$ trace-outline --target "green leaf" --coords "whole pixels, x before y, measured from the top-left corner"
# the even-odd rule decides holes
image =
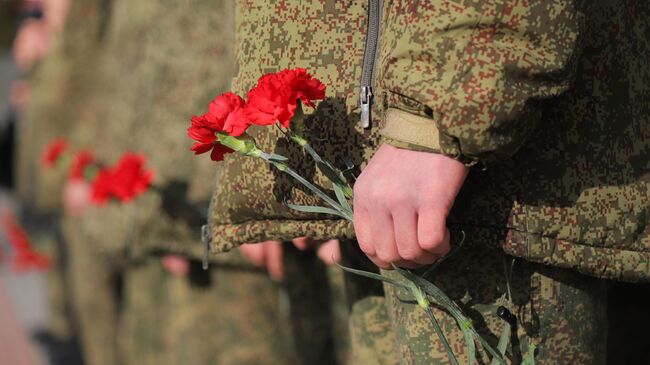
[[[522,362],[522,365],[535,365],[535,356],[536,346],[534,343],[530,343],[528,347],[528,351]]]
[[[350,212],[353,212],[353,210],[349,203],[345,194],[342,188],[339,184],[333,182],[333,186],[336,197],[343,209],[344,209]]]
[[[373,279],[385,282],[395,286],[406,290],[410,290],[408,286],[393,279],[376,273],[355,269],[346,267],[337,263],[334,263],[343,270],[354,274]]]
[[[336,210],[331,208],[319,206],[293,205],[295,204],[285,203],[289,208],[297,211],[311,213],[316,213],[329,214],[339,216],[346,218],[343,214]]]
[[[314,151],[315,156],[318,156],[317,158],[314,158],[318,167],[325,176],[331,181],[335,184],[342,185],[344,182],[338,170],[328,162],[321,159]],[[304,147],[307,151],[312,148],[308,145]],[[314,157],[314,155],[311,156]]]
[[[497,349],[501,354],[503,358],[505,358],[507,349],[511,335],[511,325],[508,323],[504,322],[504,327],[501,333],[497,347]],[[491,365],[498,365],[498,363],[494,358],[491,363]]]
[[[458,361],[455,356],[448,341],[441,328],[439,323],[433,314],[430,305],[425,309],[428,315],[436,333],[441,341],[447,353],[449,359],[452,365],[459,365]]]
[[[468,348],[468,352],[469,356],[468,365],[473,365],[476,361],[476,344],[471,332],[467,330],[463,330],[463,336],[465,341]]]
[[[288,158],[284,156],[270,153],[271,154],[267,154],[267,156],[268,160],[275,161],[283,162],[284,161],[288,161]]]

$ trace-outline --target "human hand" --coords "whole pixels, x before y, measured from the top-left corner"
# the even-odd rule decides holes
[[[47,54],[51,45],[51,36],[46,23],[39,20],[27,20],[19,29],[14,40],[12,51],[16,64],[21,72],[25,73],[32,69],[33,65]]]
[[[280,241],[266,241],[259,243],[250,243],[241,245],[240,248],[243,254],[254,264],[261,267],[266,267],[269,274],[274,280],[281,280],[283,277],[283,266],[282,247]],[[330,265],[340,261],[340,249],[338,240],[329,240],[324,242],[311,240],[306,237],[300,237],[292,240],[293,244],[300,250],[306,250],[317,246],[317,255],[325,264]]]
[[[86,207],[90,205],[90,184],[82,179],[69,179],[66,183],[63,190],[63,205],[66,212],[72,216],[78,216],[82,214]]]
[[[184,257],[180,255],[170,254],[163,256],[161,260],[163,266],[167,271],[176,276],[184,276],[188,274],[189,270],[189,264],[188,260]]]
[[[379,149],[362,172],[354,185],[354,227],[361,250],[380,268],[391,269],[391,262],[402,267],[413,268],[433,263],[450,250],[450,242],[449,231],[446,226],[446,218],[467,175],[469,169],[458,161],[443,155],[431,153],[406,150],[384,144]]]

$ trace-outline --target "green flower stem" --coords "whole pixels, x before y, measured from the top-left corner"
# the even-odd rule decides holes
[[[447,353],[449,359],[452,365],[459,365],[458,361],[455,356],[451,347],[442,330],[437,320],[433,314],[432,310],[430,305],[425,308],[425,310],[429,317],[436,333],[440,339]]]
[[[352,213],[344,208],[315,185],[308,181],[282,161],[287,160],[283,156],[267,153],[259,149],[252,138],[245,134],[239,137],[230,136],[225,133],[216,133],[220,143],[245,156],[260,158],[270,163],[280,171],[287,173],[310,190],[343,215],[347,219],[352,221],[353,217]]]
[[[427,314],[438,337],[442,343],[446,351],[451,364],[454,365],[458,365],[458,362],[449,343],[432,311],[430,302],[425,292],[413,282],[410,282],[409,288],[411,292],[414,296],[418,304]]]
[[[529,343],[528,350],[528,351],[522,362],[522,365],[535,365],[535,359],[536,345],[533,343]]]
[[[346,197],[350,198],[353,194],[352,188],[346,180],[342,173],[335,168],[332,164],[324,160],[311,146],[306,138],[290,130],[283,131],[287,136],[301,147],[314,159],[321,168],[327,168],[332,170],[325,174],[331,178],[335,178],[339,181],[333,181],[333,183],[340,185]]]
[[[327,203],[335,209],[340,212],[344,215],[346,219],[352,221],[353,217],[347,212],[335,201],[326,194],[316,186],[305,179],[294,170],[290,168],[286,163],[265,159],[279,170],[288,174],[306,187],[317,195]],[[265,156],[260,156],[263,158]]]

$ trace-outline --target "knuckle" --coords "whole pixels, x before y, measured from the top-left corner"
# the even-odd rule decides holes
[[[419,248],[411,247],[399,247],[398,245],[398,252],[400,257],[405,260],[412,261],[418,259],[421,254],[421,250]]]
[[[438,229],[427,233],[418,238],[420,247],[429,250],[438,248],[443,244],[445,235],[443,230]]]
[[[392,253],[386,250],[383,250],[377,249],[376,254],[377,258],[382,261],[386,263],[390,263],[395,262],[399,260],[399,257],[397,257]]]
[[[407,196],[401,191],[390,190],[389,189],[390,193],[384,195],[383,200],[390,206],[395,207],[402,206],[407,203]]]
[[[373,245],[362,239],[359,239],[358,242],[360,249],[366,254],[371,255],[375,254],[375,249]]]
[[[367,194],[368,198],[375,200],[382,197],[386,196],[386,190],[384,190],[381,186],[383,185],[379,182],[375,182],[375,183],[368,187],[367,190]]]

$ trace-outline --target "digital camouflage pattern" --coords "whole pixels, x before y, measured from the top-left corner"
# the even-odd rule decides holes
[[[364,49],[366,22],[366,3],[362,1],[288,1],[281,2],[236,1],[236,55],[238,72],[232,83],[232,91],[244,96],[262,74],[297,67],[305,67],[326,85],[326,99],[319,103],[315,111],[305,108],[307,115],[305,126],[315,149],[324,157],[340,165],[348,157],[357,166],[370,157],[377,146],[378,134],[375,129],[369,139],[358,128],[358,81],[361,75],[360,67]],[[296,185],[291,179],[276,171],[263,161],[231,154],[223,161],[218,177],[210,214],[213,248],[216,252],[228,250],[243,242],[258,242],[270,238],[289,239],[300,236],[309,236],[314,238],[351,237],[354,233],[351,225],[344,221],[334,220],[293,211],[284,206],[285,201],[303,205],[317,205],[319,200]],[[310,158],[305,158],[300,148],[281,136],[275,128],[262,128],[250,127],[250,131],[262,150],[278,153],[290,158],[290,165],[308,180],[323,184],[327,180],[315,167]]]
[[[507,232],[504,240],[486,243],[528,260],[574,269],[594,276],[632,280],[647,280],[650,275],[650,242],[648,220],[648,125],[650,69],[643,61],[650,50],[647,42],[649,5],[644,2],[604,1],[521,1],[502,3],[482,1],[384,2],[374,107],[375,125],[382,125],[385,137],[403,147],[413,145],[459,158],[473,167],[448,223],[464,229]],[[381,142],[379,127],[364,135],[358,125],[358,91],[366,28],[366,1],[285,1],[276,3],[237,1],[238,76],[233,83],[234,92],[245,94],[261,74],[291,67],[306,67],[327,85],[327,97],[306,120],[315,148],[337,164],[346,159],[361,167]],[[317,238],[352,236],[352,228],[340,220],[290,211],[283,202],[314,205],[320,202],[260,160],[231,155],[225,158],[213,199],[211,218],[214,251],[225,251],[242,242],[307,235]],[[325,182],[310,159],[270,127],[252,132],[264,150],[285,154],[307,179]]]
[[[174,276],[162,267],[160,256],[150,256],[132,265],[125,273],[122,303],[124,316],[121,320],[118,337],[124,358],[122,364],[154,365],[199,364],[235,365],[244,364],[297,364],[295,352],[291,345],[287,314],[286,301],[278,283],[273,283],[264,270],[254,267],[234,251],[223,258],[228,264],[212,266],[205,272],[198,261],[191,261],[189,276]]]
[[[536,346],[535,359],[537,364],[604,364],[606,359],[607,310],[607,286],[606,282],[568,270],[548,267],[518,259],[514,262],[511,282],[512,304],[508,302],[505,267],[510,267],[512,258],[496,250],[483,246],[483,237],[475,234],[476,239],[466,241],[460,252],[434,272],[431,279],[462,308],[463,312],[471,319],[478,332],[495,348],[502,330],[506,322],[496,315],[497,308],[503,305],[516,315],[518,321],[515,333],[511,338],[507,354],[508,363],[519,364],[529,351],[531,343]],[[373,306],[366,310],[366,316],[374,316],[374,327],[388,329],[375,334],[373,342],[367,342],[367,331],[362,331],[353,344],[353,348],[357,355],[356,363],[371,363],[377,356],[375,343],[381,340],[390,345],[398,360],[384,363],[409,365],[416,364],[449,364],[447,354],[434,331],[426,314],[417,304],[409,292],[385,285],[386,298],[376,298]],[[467,363],[466,344],[455,320],[443,310],[436,308],[435,303],[433,310],[460,363]],[[385,275],[403,281],[402,277],[391,271],[383,271]],[[490,363],[487,353],[478,351],[483,363]],[[385,318],[373,313],[385,311]]]

